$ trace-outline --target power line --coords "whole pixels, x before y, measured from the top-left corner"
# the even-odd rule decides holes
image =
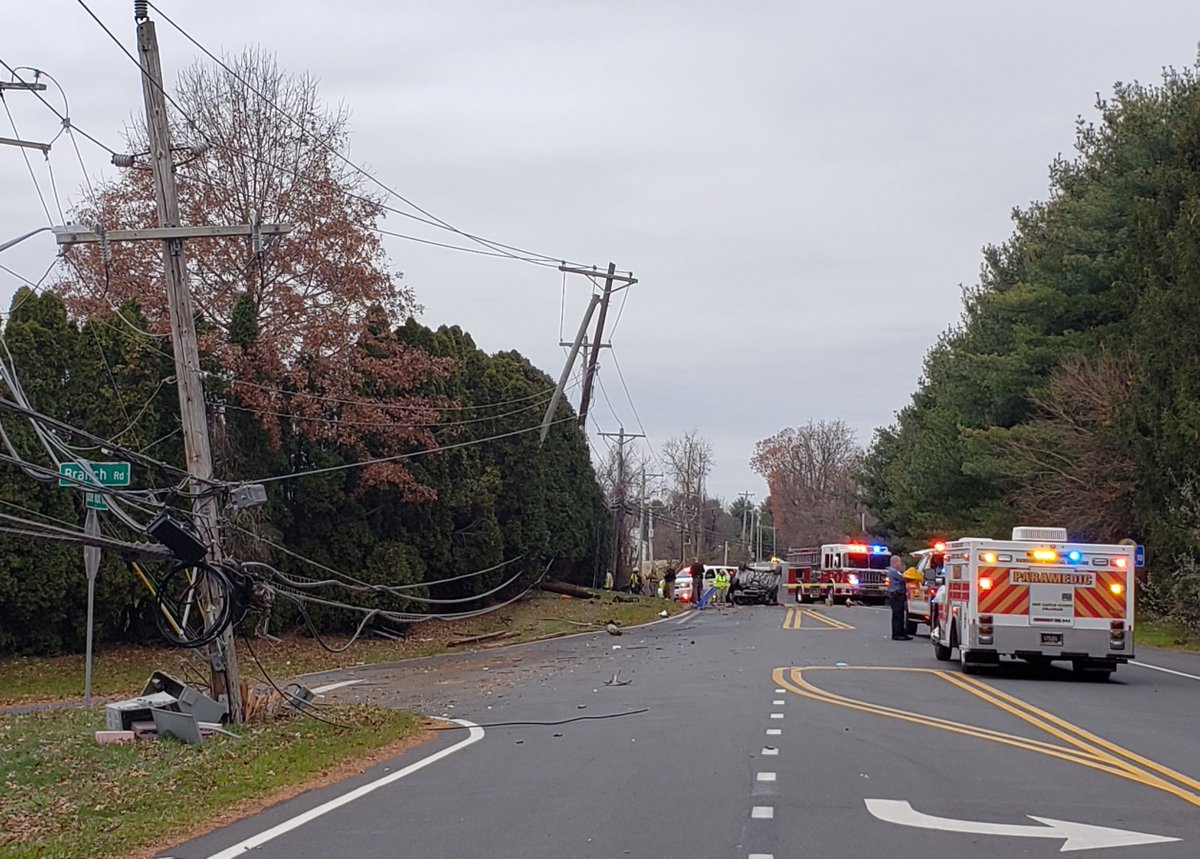
[[[423,215],[430,225],[452,232],[504,256],[519,259],[523,257],[540,259],[540,265],[552,264],[558,265],[562,259],[522,248],[486,239],[459,229],[416,204],[347,158],[334,147],[324,141],[316,140],[317,144],[352,170]],[[275,111],[303,131],[308,130],[303,122],[293,117],[233,70],[223,61],[206,48],[152,2],[151,7],[189,41],[236,80],[266,102]],[[246,157],[255,157],[247,153],[237,153],[236,149],[223,142],[211,140],[182,107],[156,80],[151,82],[170,103],[210,145],[216,145]],[[92,11],[84,0],[76,1],[130,61],[141,70],[141,65],[97,15]],[[396,209],[397,214],[411,216]],[[535,259],[525,259],[521,261],[535,262]]]
[[[65,124],[70,124],[69,117],[62,113],[35,90],[31,90],[37,98]],[[71,126],[87,139],[111,155],[116,155],[117,152],[92,136],[85,131]],[[12,75],[13,79],[21,83],[28,84],[29,82],[22,78],[18,72],[21,67],[13,68],[0,57],[0,64]]]
[[[534,426],[495,435],[485,438],[420,450],[408,453],[366,460],[334,466],[261,478],[245,482],[264,483],[284,481],[340,471],[367,467],[372,465],[405,460],[435,453],[463,448],[537,431],[542,427],[540,423]],[[575,418],[568,417],[552,421],[552,425],[573,421]]]
[[[557,264],[563,261],[558,258],[518,247],[489,240],[463,231],[416,204],[343,155],[327,143],[318,140],[319,145],[353,170],[388,193],[435,222],[443,228],[495,251],[514,251],[527,257],[537,257],[544,261]],[[221,59],[215,55],[154,4],[150,3],[151,7],[183,36],[225,71],[265,102],[278,113],[302,131],[307,131],[305,124],[281,108],[271,99],[238,74]]]
[[[21,154],[33,183],[48,223],[53,226],[54,222],[29,158],[26,148],[20,147]],[[0,103],[3,103],[4,109],[14,133],[14,137],[20,139],[20,133],[2,90],[0,90]]]

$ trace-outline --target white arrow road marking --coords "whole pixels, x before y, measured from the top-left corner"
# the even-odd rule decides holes
[[[917,811],[906,801],[881,799],[865,799],[868,811],[879,820],[906,826],[978,835],[996,835],[1031,838],[1066,839],[1059,852],[1064,852],[1173,842],[1181,839],[1029,815],[1032,819],[1044,825],[1039,826],[1006,824],[961,820],[932,816]]]

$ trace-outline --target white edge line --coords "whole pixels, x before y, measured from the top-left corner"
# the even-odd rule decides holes
[[[355,679],[331,683],[311,689],[314,694],[323,694],[334,690],[340,688],[346,687],[360,683],[365,682],[365,679]]]
[[[1129,663],[1129,664],[1162,672],[1194,680],[1200,681],[1200,676],[1187,673],[1135,660]]]
[[[463,740],[398,770],[341,795],[217,853],[210,855],[207,859],[233,859],[323,815],[437,762],[483,738],[485,733],[483,728],[466,720],[448,719],[448,721],[469,729],[469,736]]]

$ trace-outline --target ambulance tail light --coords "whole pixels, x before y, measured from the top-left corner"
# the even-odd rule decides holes
[[[990,552],[986,552],[981,556],[981,560],[985,563],[989,564],[993,564],[997,562],[997,557],[996,553]]]
[[[1124,585],[1119,582],[1114,582],[1110,584],[1109,588],[1112,594],[1119,596],[1123,594],[1124,590]]]
[[[1125,631],[1125,622],[1122,620],[1114,620],[1110,622],[1110,650],[1124,650],[1126,638]]]
[[[981,614],[979,617],[979,634],[978,636],[980,645],[989,645],[993,643],[993,635],[994,631],[992,623],[994,618],[989,614]]]
[[[935,543],[933,547],[935,551],[940,553],[945,551],[947,545],[943,542],[940,541]]]
[[[990,591],[993,586],[993,582],[990,576],[981,576],[978,580],[978,586],[980,591]]]
[[[1113,560],[1113,564],[1117,567],[1124,570],[1127,566],[1127,559],[1123,557],[1118,557]]]

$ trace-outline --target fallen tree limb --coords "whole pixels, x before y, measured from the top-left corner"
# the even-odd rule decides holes
[[[591,599],[595,597],[593,593],[585,588],[567,583],[552,581],[544,581],[538,584],[538,588],[544,591],[561,594],[582,599]]]
[[[518,633],[508,630],[502,630],[496,632],[452,640],[447,643],[447,646],[452,647],[516,636]]]

